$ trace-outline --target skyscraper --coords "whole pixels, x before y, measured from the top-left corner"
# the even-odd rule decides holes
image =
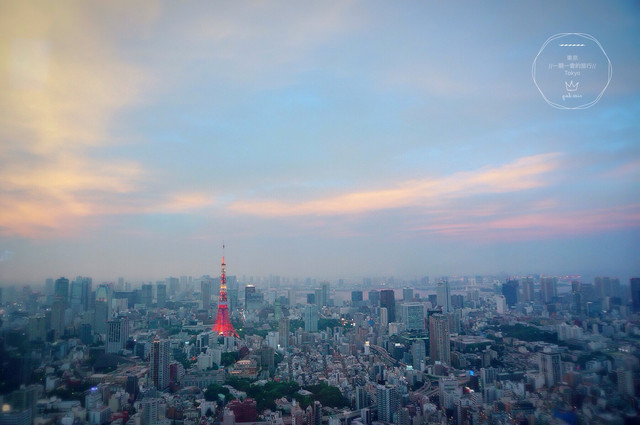
[[[163,390],[169,386],[169,356],[170,344],[168,340],[159,340],[157,339],[153,341],[150,354],[150,371],[151,383],[157,390]]]
[[[325,281],[321,283],[322,295],[322,302],[323,306],[330,306],[331,304],[330,291],[330,283]]]
[[[640,312],[640,278],[631,278],[630,283],[632,303],[632,308],[634,313]]]
[[[395,294],[392,289],[380,290],[380,307],[383,307],[387,308],[388,319],[389,323],[396,322],[395,305]]]
[[[447,280],[440,280],[437,285],[436,292],[438,305],[442,307],[443,314],[448,312],[451,311],[450,300],[450,291],[449,284]]]
[[[289,346],[289,340],[290,322],[289,318],[283,317],[279,319],[279,324],[278,328],[279,332],[279,343],[282,348],[286,350]]]
[[[451,365],[450,352],[450,341],[449,320],[447,316],[442,314],[432,314],[429,319],[429,331],[430,351],[430,355],[432,362],[439,361],[448,365]]]
[[[398,411],[400,404],[400,398],[397,389],[390,385],[378,385],[376,389],[376,399],[378,415],[378,420],[383,422],[394,423],[394,414]]]
[[[129,323],[127,318],[120,318],[115,320],[111,320],[107,322],[107,330],[106,353],[115,354],[126,348],[126,343],[129,336]]]
[[[425,326],[424,322],[425,314],[424,305],[416,302],[410,303],[405,303],[401,305],[402,313],[402,318],[405,325],[405,330],[425,330]]]
[[[54,294],[55,298],[62,299],[65,309],[69,302],[69,280],[63,277],[61,277],[55,281],[55,290]]]
[[[518,301],[518,290],[519,284],[518,280],[509,280],[502,284],[502,295],[504,295],[506,303],[510,307],[516,305]]]
[[[530,302],[534,301],[534,283],[532,277],[525,277],[521,279],[521,302]]]
[[[560,353],[549,351],[547,352],[543,352],[539,354],[539,368],[545,379],[545,384],[549,389],[561,381],[562,371]]]
[[[87,311],[89,308],[89,297],[91,293],[92,278],[79,276],[71,283],[70,298],[70,305],[74,313],[77,314],[83,311]]]
[[[97,289],[95,295],[95,311],[94,324],[93,328],[96,334],[105,334],[107,330],[106,323],[111,316],[110,312],[111,308],[111,291],[107,284],[101,284]]]
[[[540,280],[542,300],[545,304],[553,301],[557,296],[557,278],[553,277],[542,277]]]
[[[304,316],[305,330],[307,332],[318,332],[318,312],[316,306],[313,304],[309,304],[305,306],[305,318]]]
[[[208,310],[211,304],[212,281],[208,276],[201,278],[201,289],[202,307],[204,310]]]
[[[167,288],[166,284],[162,283],[157,283],[156,289],[157,307],[157,308],[161,309],[165,308],[167,296]]]
[[[143,284],[142,287],[142,293],[141,298],[142,304],[143,304],[148,308],[152,306],[153,298],[153,287],[150,283],[148,284]]]
[[[414,299],[414,292],[413,288],[408,287],[404,287],[406,288],[403,288],[403,301],[407,302],[408,301],[413,301]]]
[[[233,336],[239,337],[231,322],[230,315],[228,310],[227,299],[226,274],[226,265],[223,255],[221,265],[220,288],[217,313],[215,323],[212,329],[215,332],[219,335],[228,336]]]

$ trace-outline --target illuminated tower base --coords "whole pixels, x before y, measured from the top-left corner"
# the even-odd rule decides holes
[[[234,336],[239,337],[231,322],[228,309],[227,300],[226,275],[226,265],[223,255],[222,260],[222,269],[220,281],[220,290],[218,308],[215,323],[212,329],[213,331],[222,336]]]

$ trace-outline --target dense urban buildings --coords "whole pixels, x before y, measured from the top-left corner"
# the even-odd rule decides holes
[[[337,284],[272,276],[262,279],[233,276],[236,308],[232,308],[223,258],[218,303],[210,304],[212,278],[169,278],[154,285],[144,282],[99,283],[94,290],[91,277],[50,279],[43,287],[3,290],[1,389],[5,405],[0,415],[3,424],[67,423],[73,415],[76,424],[155,424],[198,425],[204,422],[240,423],[244,421],[312,425],[363,425],[375,422],[401,425],[458,424],[489,424],[632,423],[638,416],[640,316],[638,312],[640,280],[633,278],[625,285],[617,278],[602,276],[589,280],[573,276],[496,276],[403,280],[380,279],[342,280]],[[270,391],[274,399],[264,399],[262,391]]]

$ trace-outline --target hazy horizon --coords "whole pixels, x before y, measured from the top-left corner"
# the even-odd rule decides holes
[[[423,276],[513,274],[619,276],[623,284],[640,273],[640,14],[639,4],[590,2],[406,3],[349,1],[313,3],[259,2],[244,3],[210,2],[178,3],[145,1],[132,6],[125,3],[4,2],[0,7],[0,145],[0,285],[44,282],[44,278],[91,276],[95,282],[112,281],[121,276],[130,281],[155,280],[170,276],[217,274],[224,240],[229,274],[358,279],[365,276]],[[532,78],[532,65],[545,41],[557,33],[586,33],[598,39],[613,67],[612,79],[599,101],[587,109],[559,110],[546,102]],[[577,87],[559,80],[561,90]]]

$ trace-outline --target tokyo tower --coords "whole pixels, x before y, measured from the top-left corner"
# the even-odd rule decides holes
[[[221,267],[220,290],[217,314],[214,326],[211,329],[219,335],[225,336],[229,336],[233,335],[239,337],[231,322],[228,309],[227,300],[226,273],[226,266],[223,254]],[[224,244],[223,249],[224,251]]]

